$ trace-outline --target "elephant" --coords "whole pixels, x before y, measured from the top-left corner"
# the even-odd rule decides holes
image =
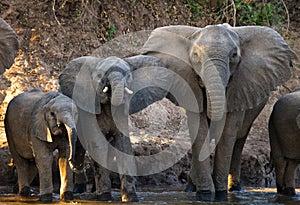
[[[127,155],[132,155],[132,150],[128,128],[128,115],[139,111],[154,102],[163,98],[167,95],[167,91],[159,87],[147,88],[138,91],[138,87],[146,81],[151,84],[158,77],[162,80],[158,83],[166,85],[169,84],[168,73],[159,74],[155,73],[147,80],[144,79],[151,70],[152,67],[158,67],[166,70],[160,60],[154,57],[138,55],[122,59],[115,56],[104,58],[92,56],[83,56],[72,60],[68,63],[59,76],[60,91],[64,94],[73,99],[78,109],[79,116],[78,125],[79,139],[84,148],[91,156],[97,162],[94,167],[95,171],[96,195],[98,201],[108,201],[112,200],[111,189],[111,182],[109,176],[111,171],[119,172],[121,186],[120,190],[123,201],[129,201],[134,202],[138,201],[135,183],[137,179],[126,171],[126,167],[130,164],[124,160],[117,161],[118,158],[114,150],[109,149],[103,145],[107,140],[111,145]],[[82,161],[84,154],[77,152],[76,154]],[[75,166],[80,170],[80,160],[77,160],[78,166]],[[101,130],[93,130],[98,126]],[[144,70],[141,72],[133,72],[137,70]],[[136,92],[135,97],[132,97],[133,92]],[[99,142],[104,137],[105,142]],[[99,136],[98,133],[103,133],[103,136]],[[117,169],[109,168],[115,166]],[[97,123],[93,124],[94,120]]]
[[[1,18],[0,19],[0,74],[4,73],[5,70],[11,67],[17,54],[19,46],[19,44],[17,36],[11,27]]]
[[[53,189],[52,178],[52,173],[53,151],[57,149],[59,153],[58,158],[58,162],[60,173],[60,178],[61,182],[60,189],[60,199],[68,201],[73,199],[73,173],[72,169],[75,157],[75,147],[77,140],[77,136],[76,123],[78,118],[78,114],[76,106],[70,98],[58,92],[51,91],[49,92],[44,92],[39,89],[34,89],[28,92],[24,92],[13,98],[9,103],[6,111],[4,123],[8,144],[18,176],[19,195],[26,197],[30,196],[30,185],[38,172],[39,176],[40,186],[39,200],[43,202],[51,202]]]
[[[195,94],[200,112],[198,113],[186,108],[190,136],[193,140],[190,178],[196,186],[196,201],[227,201],[228,174],[232,179],[230,190],[240,189],[240,160],[243,147],[252,124],[266,103],[270,94],[276,87],[281,85],[289,79],[291,75],[292,60],[296,59],[296,55],[284,40],[281,35],[271,28],[262,26],[250,26],[232,27],[228,24],[220,24],[218,25],[209,25],[203,28],[181,25],[165,26],[154,29],[148,39],[140,50],[139,54],[157,57],[162,61],[166,68],[173,71],[182,77],[189,85]],[[210,163],[209,154],[215,150],[213,169]],[[194,120],[200,117],[199,126]],[[209,144],[213,145],[210,151]]]
[[[273,164],[275,168],[276,178],[277,193],[285,195],[292,196],[296,195],[295,188],[295,173],[296,169],[299,164],[300,156],[299,148],[300,144],[299,135],[300,137],[300,109],[299,111],[300,103],[300,88],[290,93],[281,96],[275,104],[271,113],[268,126],[269,134],[269,138],[271,150],[270,156],[271,164]]]

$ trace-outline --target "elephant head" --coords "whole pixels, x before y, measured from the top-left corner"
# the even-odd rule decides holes
[[[142,74],[135,73],[134,71],[142,67],[163,66],[159,59],[149,56],[136,56],[123,59],[114,56],[106,58],[102,58],[89,56],[83,56],[70,61],[59,77],[60,91],[73,99],[78,107],[90,113],[99,114],[101,113],[101,104],[110,104],[113,106],[118,106],[127,103],[131,95],[137,86],[142,83],[143,80],[138,76]],[[153,102],[163,98],[167,94],[163,93],[160,93],[156,95],[150,90],[145,90],[141,95],[146,96],[151,92],[152,96],[151,100],[146,102],[134,103],[137,107],[132,109],[142,109]],[[164,84],[168,83],[168,79],[165,79]]]
[[[78,118],[77,108],[73,102],[70,98],[60,93],[54,92],[49,92],[43,97],[35,104],[32,112],[31,127],[32,136],[36,137],[43,141],[52,142],[52,137],[55,136],[67,137],[69,142],[70,148],[69,163],[72,169],[75,158],[75,148],[77,137],[76,125]]]
[[[101,112],[101,104],[106,104],[110,103],[114,106],[118,106],[124,103],[125,93],[132,94],[132,90],[128,89],[127,84],[131,78],[129,65],[124,61],[116,57],[110,57],[105,59],[89,56],[83,56],[75,59],[68,63],[68,64],[62,73],[59,77],[60,88],[62,92],[73,99],[78,107],[91,113],[100,114]]]
[[[158,57],[162,54],[166,54],[169,61],[180,61],[185,63],[185,65],[193,69],[196,75],[200,77],[199,85],[205,88],[207,100],[207,113],[209,118],[214,121],[220,120],[225,112],[242,111],[256,107],[268,96],[271,91],[289,79],[291,75],[291,60],[297,57],[279,34],[271,28],[258,26],[232,27],[226,23],[221,25],[214,25],[201,28],[186,26],[168,26],[159,28],[154,30],[142,49],[143,54],[155,53]]]
[[[18,41],[17,36],[11,27],[1,18],[0,19],[0,73],[2,73],[7,69],[11,67],[13,63],[18,51],[19,45]]]

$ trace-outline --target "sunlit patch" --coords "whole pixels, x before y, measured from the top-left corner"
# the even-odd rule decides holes
[[[130,201],[126,196],[124,193],[121,197],[122,202],[130,202]]]
[[[251,188],[247,189],[247,192],[262,192],[273,193],[277,193],[277,189],[275,188],[268,188],[261,187],[257,188]],[[299,188],[295,190],[297,191],[296,192],[300,193],[300,188]]]

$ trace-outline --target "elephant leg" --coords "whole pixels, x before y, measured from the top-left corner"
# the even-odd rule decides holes
[[[129,175],[119,174],[120,178],[121,186],[120,190],[123,202],[137,202],[138,198],[136,194],[136,181],[135,177]],[[130,155],[133,153],[129,135],[125,136],[122,134],[120,134],[115,137],[115,147],[120,151]],[[128,165],[131,166],[135,166],[135,163],[126,162],[122,160],[121,159],[121,163],[118,163],[118,169],[122,169],[122,173],[126,172],[126,170],[124,170]]]
[[[53,150],[48,146],[48,143],[40,141],[40,140],[34,137],[32,139],[32,144],[36,163],[39,174],[40,186],[40,201],[45,202],[51,202],[52,200],[53,187],[52,180],[52,168],[51,168],[53,161]]]
[[[214,197],[215,190],[213,185],[213,181],[211,175],[211,170],[210,159],[209,157],[203,161],[199,161],[199,155],[206,136],[208,131],[208,124],[206,116],[203,112],[199,116],[199,113],[194,113],[187,110],[187,116],[189,132],[192,142],[192,155],[191,164],[190,177],[192,182],[196,187],[196,201],[212,201]],[[200,118],[200,123],[195,123],[198,122]]]
[[[98,201],[110,201],[112,200],[111,189],[110,170],[106,169],[94,161],[94,172],[96,191],[96,196]]]
[[[273,163],[275,168],[276,180],[277,193],[283,194],[282,193],[284,186],[284,180],[285,170],[287,166],[287,162],[282,154],[280,144],[276,133],[275,128],[271,120],[269,123],[268,130],[269,128],[269,137],[271,149],[270,157],[271,161],[271,163]]]
[[[35,159],[29,161],[28,174],[28,180],[29,184],[31,184],[37,175],[38,174],[38,170],[36,166],[36,164],[34,160]],[[31,192],[30,193],[31,195]]]
[[[73,192],[76,193],[83,193],[87,191],[86,187],[87,177],[85,173],[86,172],[83,172],[79,173],[74,173],[74,180],[75,182]]]
[[[285,169],[287,165],[287,163],[285,159],[283,158],[278,158],[274,160],[275,162],[274,161],[275,168],[276,178],[276,182],[277,192],[281,194],[282,194],[284,187],[284,179]]]
[[[61,157],[58,159],[60,174],[61,185],[60,188],[60,199],[63,200],[67,201],[69,200],[73,200],[73,174],[72,170],[71,170],[67,160],[65,157]]]
[[[68,158],[67,149],[68,141],[65,139],[58,139],[60,140],[60,144],[58,150],[58,154],[59,154],[58,158],[58,162],[60,174],[60,184],[61,182],[60,189],[60,199],[63,200],[67,201],[69,200],[73,200],[73,172],[70,167],[68,162]]]
[[[241,126],[241,122],[243,121],[244,116],[244,112],[236,112],[232,113],[227,113],[226,123],[220,140],[217,145],[215,155],[214,165],[213,178],[216,190],[216,201],[223,201],[227,200],[227,196],[228,176],[231,164],[231,160],[235,143],[237,134],[237,132]]]
[[[28,181],[30,185],[36,176],[37,176],[38,172],[36,165],[37,164],[33,161],[30,161],[29,164],[28,177]]]
[[[238,139],[235,143],[231,161],[230,170],[228,178],[228,190],[231,191],[240,191],[241,189],[240,180],[241,162],[242,151],[245,143],[246,141],[246,137],[245,137]]]
[[[241,161],[242,151],[248,135],[249,133],[254,120],[255,120],[264,107],[268,99],[267,97],[260,105],[252,109],[245,112],[245,115],[241,129],[238,130],[237,137],[238,138],[235,143],[232,156],[229,175],[228,178],[229,181],[228,186],[228,190],[231,191],[240,191],[241,189],[240,181]]]
[[[113,129],[113,133],[114,139],[112,145],[121,152],[122,152],[128,155],[133,155],[132,145],[129,137],[128,120],[128,114],[125,114],[124,110],[126,110],[124,105],[116,107],[116,110],[113,110],[112,113],[117,113],[117,116],[113,116],[115,125]],[[110,156],[114,156],[119,157],[117,160],[117,169],[118,169],[121,185],[120,190],[123,203],[124,202],[137,202],[138,198],[136,192],[136,181],[135,177],[126,174],[131,172],[128,170],[136,169],[136,164],[134,160],[130,161],[126,160],[122,160],[122,155],[117,154],[119,153],[114,154],[112,150],[113,155],[109,154]],[[121,173],[126,173],[124,174],[119,174]]]
[[[10,142],[9,147],[13,160],[13,162],[16,168],[18,176],[18,194],[21,196],[26,197],[30,196],[30,185],[31,181],[29,180],[30,166],[30,160],[24,158],[19,155],[15,148],[13,143],[11,143]]]
[[[191,176],[192,175],[188,175],[188,182],[184,191],[187,192],[191,193],[189,192],[195,192],[196,190],[196,186],[193,182]]]
[[[290,196],[294,196],[296,195],[295,186],[295,175],[296,169],[298,165],[298,163],[297,162],[293,160],[289,160],[287,163],[287,166],[285,170],[284,178],[285,186],[283,190],[282,189],[282,194]]]
[[[30,166],[29,165],[29,161],[26,159],[22,158],[19,156],[17,157],[13,157],[15,166],[17,171],[18,177],[18,182],[19,192],[18,190],[19,195],[25,197],[29,197],[30,195],[30,184],[28,176]]]
[[[76,149],[75,162],[74,166],[81,172],[79,173],[74,173],[74,188],[73,192],[76,193],[82,193],[86,191],[86,187],[87,179],[84,169],[84,163],[86,150],[84,149],[79,140],[78,140],[76,144]]]

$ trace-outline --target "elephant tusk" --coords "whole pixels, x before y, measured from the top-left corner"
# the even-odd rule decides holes
[[[126,87],[124,89],[127,93],[131,95],[132,93],[133,95],[133,91]]]
[[[103,93],[106,93],[107,92],[109,88],[106,86],[105,86],[103,90],[102,89]]]

